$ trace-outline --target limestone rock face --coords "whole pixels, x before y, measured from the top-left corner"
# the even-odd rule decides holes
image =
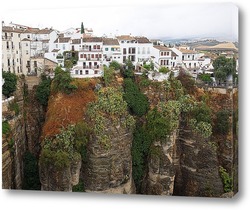
[[[108,134],[110,137],[110,142],[108,142],[108,148],[103,146],[100,142],[100,138],[97,136],[92,136],[92,138],[89,142],[87,146],[87,159],[86,164],[83,168],[85,184],[85,188],[87,192],[94,191],[94,192],[113,193],[122,193],[126,194],[135,193],[134,183],[132,179],[132,159],[131,155],[132,135],[132,131],[129,131],[121,126],[122,120],[116,125],[118,126],[113,126],[112,121],[106,118],[106,129],[103,135]]]
[[[176,129],[166,140],[166,142],[154,142],[153,148],[149,158],[148,167],[148,172],[147,177],[145,181],[147,185],[144,185],[143,190],[145,194],[162,195],[173,195],[175,176],[175,172],[174,159],[176,154],[175,147],[176,140],[178,135]]]
[[[185,127],[182,127],[179,132],[178,147],[178,152],[179,154],[177,170],[175,182],[174,195],[191,196],[199,196],[218,197],[223,194],[223,184],[219,174],[219,165],[217,157],[216,149],[210,144],[208,139],[205,139],[201,136],[193,132],[189,129]]]
[[[80,171],[81,165],[81,159],[73,161],[72,161],[69,166],[70,167],[65,167],[61,169],[56,168],[54,165],[46,164],[41,164],[40,162],[39,171],[40,178],[41,184],[41,190],[48,191],[72,191],[73,186],[78,184],[79,180]]]
[[[34,87],[31,91],[30,89],[27,97],[27,101],[25,102],[24,107],[26,111],[25,113],[26,121],[26,128],[25,126],[26,131],[27,143],[28,150],[32,153],[37,156],[39,154],[40,148],[40,143],[39,139],[41,134],[42,127],[44,122],[45,114],[45,110],[44,112],[43,108],[38,102],[35,97],[35,93],[36,89]]]

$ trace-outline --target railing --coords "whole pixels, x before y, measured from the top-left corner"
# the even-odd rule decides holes
[[[80,58],[80,60],[87,61],[100,61],[102,59],[100,58]]]
[[[6,40],[7,42],[7,40],[10,41],[11,40],[11,36],[8,36],[2,35],[2,40]]]
[[[102,52],[102,48],[98,49],[94,49],[90,48],[92,49],[87,48],[83,48],[81,47],[80,46],[79,51],[92,52]]]
[[[98,65],[96,66],[83,66],[83,69],[99,69],[101,67]]]

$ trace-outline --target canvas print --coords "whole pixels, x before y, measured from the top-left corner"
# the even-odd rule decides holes
[[[238,86],[239,82],[238,17],[238,8],[230,3],[212,4],[161,5],[134,7],[98,7],[17,11],[8,14],[2,22],[2,189],[8,189],[119,194],[129,194],[231,198],[238,192]],[[62,14],[57,19],[54,14]]]

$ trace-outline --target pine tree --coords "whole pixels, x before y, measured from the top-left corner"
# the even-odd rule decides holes
[[[83,22],[81,24],[81,34],[84,34],[85,32]]]

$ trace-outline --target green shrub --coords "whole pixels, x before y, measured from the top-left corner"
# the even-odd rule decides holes
[[[67,94],[69,94],[73,91],[77,89],[77,86],[71,84],[72,80],[71,76],[69,71],[65,71],[61,69],[62,68],[58,66],[55,70],[55,76],[53,82],[53,91],[59,91],[63,92]]]
[[[41,105],[46,106],[47,106],[49,98],[50,92],[51,79],[50,78],[42,77],[42,81],[41,82],[38,86],[36,90],[36,93],[35,94],[36,98]]]
[[[19,115],[20,111],[20,110],[19,106],[17,102],[11,102],[9,105],[9,109],[12,111],[14,111],[16,116]]]
[[[210,108],[204,103],[199,103],[201,104],[196,104],[196,105],[193,110],[192,113],[193,118],[198,122],[198,123],[202,121],[204,122],[211,123],[212,121],[211,115],[212,113]]]
[[[149,137],[147,133],[147,131],[143,126],[138,124],[133,134],[133,139],[131,152],[132,156],[132,167],[133,165],[132,175],[135,182],[136,187],[137,191],[140,191],[141,186],[143,177],[144,175],[147,164],[147,159],[151,143],[151,139]]]
[[[115,70],[120,70],[121,68],[121,63],[120,65],[117,61],[113,61],[109,64],[109,68],[113,68]]]
[[[203,82],[208,82],[208,83],[212,82],[212,80],[210,74],[202,74],[201,73],[200,78]]]
[[[8,122],[7,121],[3,121],[5,122],[2,122],[2,134],[7,135],[10,133],[11,129],[11,128]]]
[[[124,89],[125,93],[124,94],[124,98],[128,105],[132,113],[138,116],[142,116],[147,112],[149,108],[149,104],[146,96],[140,92],[139,88],[138,87],[130,78],[126,78],[124,81]]]
[[[75,192],[85,192],[85,189],[83,180],[80,179],[78,184],[74,186],[73,185],[72,191]]]
[[[5,81],[3,86],[2,87],[2,93],[8,98],[16,91],[17,85],[17,76],[14,74],[10,72],[7,72],[3,71],[2,74],[2,76],[4,80]]]
[[[104,67],[104,74],[103,78],[104,80],[105,86],[107,86],[111,84],[115,77],[114,78],[115,73],[113,67],[109,67],[108,69],[108,67]]]
[[[160,73],[164,73],[165,74],[169,72],[170,70],[166,67],[161,67],[159,70]]]
[[[224,134],[224,135],[228,133],[231,127],[230,121],[229,120],[230,112],[227,110],[222,110],[220,111],[216,114],[217,121],[216,119],[216,121],[215,130],[220,134]]]
[[[226,169],[221,166],[219,168],[220,175],[223,182],[224,187],[224,191],[225,193],[233,191],[233,181],[232,176],[231,178],[229,174],[226,170]]]

